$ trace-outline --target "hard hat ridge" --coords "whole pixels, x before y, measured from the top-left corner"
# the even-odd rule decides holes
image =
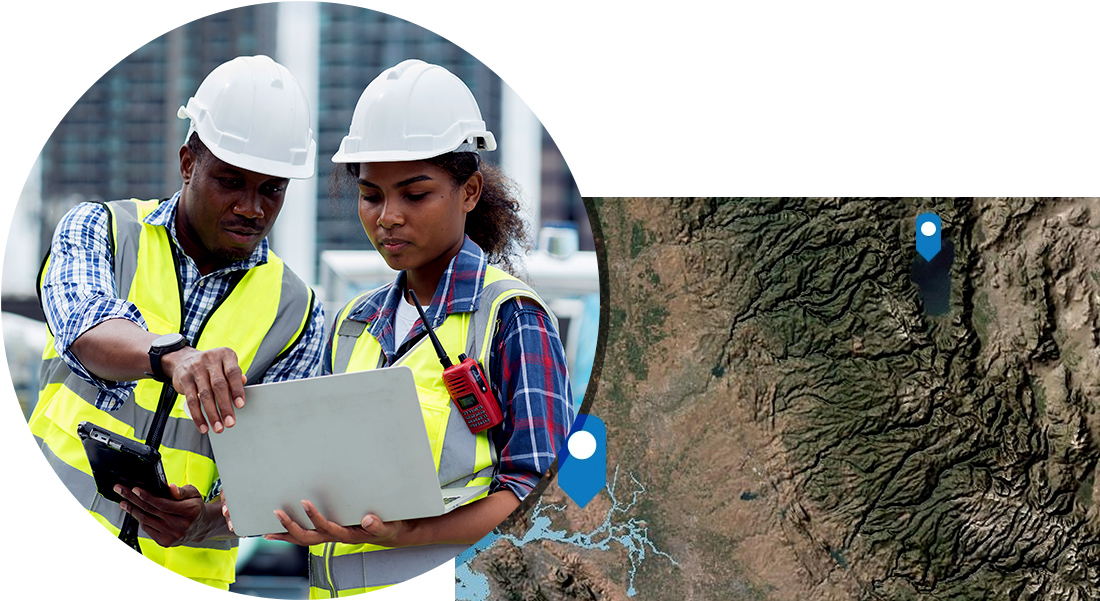
[[[258,55],[249,57],[238,57],[215,68],[204,80],[194,95],[177,112],[178,117],[192,120],[187,137],[195,133],[216,157],[239,168],[277,177],[304,179],[312,177],[315,169],[316,145],[310,125],[310,116],[306,94],[298,82],[288,70],[267,56]]]
[[[411,58],[385,71],[367,86],[356,105],[348,135],[343,138],[339,149],[332,159],[336,163],[347,163],[420,160],[455,151],[463,152],[496,149],[494,135],[487,130],[476,101],[469,89],[459,78],[445,68]]]

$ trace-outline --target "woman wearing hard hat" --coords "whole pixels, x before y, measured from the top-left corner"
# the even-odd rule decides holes
[[[532,289],[492,264],[507,265],[525,236],[517,199],[498,170],[482,162],[479,152],[495,150],[495,136],[487,131],[475,99],[465,84],[445,68],[409,59],[382,73],[365,89],[354,110],[350,130],[332,160],[338,164],[336,176],[357,184],[359,215],[367,236],[389,266],[401,272],[393,283],[353,299],[338,312],[324,363],[334,373],[405,364],[412,370],[442,486],[490,486],[474,501],[439,517],[385,523],[370,514],[357,526],[345,527],[326,520],[310,502],[302,503],[314,527],[307,530],[278,511],[288,533],[268,536],[310,546],[311,598],[360,593],[411,578],[448,560],[483,537],[514,510],[552,464],[567,435],[573,413],[565,356],[552,315]],[[452,399],[443,380],[443,366],[412,301],[431,301],[423,310],[448,358],[480,363],[483,373],[459,372],[490,395]]]

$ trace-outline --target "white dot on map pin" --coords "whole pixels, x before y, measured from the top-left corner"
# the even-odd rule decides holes
[[[931,236],[935,235],[937,228],[935,224],[930,221],[925,221],[921,226],[921,233],[925,236]]]
[[[606,427],[599,417],[589,414],[581,414],[576,418],[566,444],[559,457],[557,481],[562,490],[578,507],[583,507],[607,486],[606,439]]]
[[[594,436],[590,433],[581,429],[570,436],[567,443],[570,456],[574,458],[582,460],[587,459],[595,453],[597,448],[597,443]]]

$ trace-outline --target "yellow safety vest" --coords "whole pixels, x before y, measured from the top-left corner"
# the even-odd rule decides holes
[[[150,379],[139,380],[133,393],[118,411],[106,412],[94,407],[98,389],[77,376],[57,353],[50,333],[41,364],[39,401],[28,423],[46,458],[73,495],[102,524],[117,536],[125,515],[117,504],[99,496],[76,426],[85,420],[132,439],[145,441],[164,385]],[[291,349],[306,330],[314,306],[314,293],[271,252],[266,263],[246,271],[202,324],[193,346],[201,351],[225,346],[234,349],[249,383],[256,383],[273,362]],[[152,333],[181,332],[183,304],[171,242],[165,228],[143,223],[159,202],[134,200],[108,202],[117,294],[137,306]],[[207,434],[201,434],[184,412],[185,398],[180,395],[171,411],[163,434],[161,451],[166,480],[177,485],[194,485],[204,497],[208,495],[218,476]],[[139,528],[139,545],[144,555],[176,573],[225,590],[235,578],[236,539],[165,548],[158,545]]]
[[[423,416],[441,487],[489,485],[498,459],[498,454],[486,430],[476,435],[471,433],[459,411],[455,410],[441,378],[442,368],[432,343],[425,336],[393,364],[410,366],[414,375]],[[363,593],[401,582],[426,572],[454,558],[469,545],[433,545],[399,548],[390,548],[367,544],[324,543],[310,547],[310,598],[328,598]],[[489,267],[480,294],[476,312],[450,314],[435,331],[442,345],[452,359],[462,352],[485,365],[487,379],[490,372],[486,363],[496,326],[496,316],[502,302],[520,296],[537,301],[553,320],[553,315],[534,291],[521,281],[494,267]],[[353,299],[337,316],[332,351],[333,373],[374,369],[382,365],[385,359],[379,342],[367,330],[370,324],[347,319],[349,312],[373,291]],[[484,492],[470,501],[485,497]]]

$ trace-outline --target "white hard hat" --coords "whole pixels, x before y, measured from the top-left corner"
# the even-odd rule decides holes
[[[238,57],[219,66],[208,75],[188,102],[178,110],[178,117],[191,119],[188,140],[194,131],[216,157],[236,167],[275,177],[306,179],[314,176],[316,152],[306,95],[299,83],[286,68],[265,55]]]
[[[348,135],[343,138],[339,149],[332,159],[334,163],[380,162],[421,160],[454,151],[495,150],[495,137],[487,129],[472,93],[460,79],[445,68],[410,58],[385,71],[372,81],[363,92],[354,110]]]

